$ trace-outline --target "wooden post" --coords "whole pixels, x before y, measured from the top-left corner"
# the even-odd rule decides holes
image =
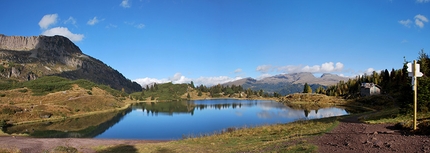
[[[413,82],[414,98],[414,112],[413,129],[415,130],[417,129],[416,124],[417,126],[417,78],[416,67],[417,63],[416,65],[416,60],[414,60],[413,63],[412,68],[413,78]]]

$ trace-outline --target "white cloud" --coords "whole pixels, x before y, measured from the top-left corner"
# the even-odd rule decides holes
[[[144,25],[143,23],[137,24],[133,21],[134,22],[129,22],[125,21],[124,23],[128,25],[132,26],[136,28],[141,29],[145,27],[145,23]]]
[[[417,3],[425,3],[430,2],[430,0],[416,0]]]
[[[110,28],[117,28],[117,25],[111,24],[110,24],[105,27],[109,29]]]
[[[207,86],[211,86],[219,84],[221,84],[237,80],[242,79],[242,77],[237,77],[233,78],[226,76],[218,76],[214,77],[201,77],[193,80],[194,83],[197,84],[202,84]]]
[[[64,24],[71,24],[76,26],[76,19],[70,16],[67,20],[64,21]]]
[[[137,27],[135,28],[141,29],[145,27],[145,25],[143,24],[139,24],[134,26]]]
[[[368,68],[365,72],[365,74],[372,74],[374,70],[375,72],[375,69],[373,68]]]
[[[142,78],[134,80],[132,80],[138,83],[143,87],[146,87],[146,85],[149,85],[153,83],[165,83],[170,82],[169,80],[165,79],[160,79],[152,78],[144,77],[146,78]]]
[[[89,25],[94,25],[99,22],[104,20],[105,19],[99,20],[98,21],[97,17],[94,17],[94,18],[89,20],[87,23]]]
[[[428,19],[423,15],[419,14],[414,17],[415,21],[415,23],[418,27],[423,28],[424,26],[424,22],[428,22]]]
[[[193,80],[194,84],[198,85],[202,84],[207,86],[211,86],[237,80],[239,79],[243,79],[241,77],[237,77],[233,78],[226,76],[206,77],[200,77],[196,79],[187,78],[180,73],[175,73],[174,76],[167,79],[163,79],[149,78],[148,77],[134,80],[132,80],[138,83],[144,87],[149,84],[156,83],[164,83],[171,82],[175,84],[189,83]]]
[[[408,40],[404,39],[400,42],[403,43],[408,43]]]
[[[235,70],[234,73],[241,73],[242,71],[243,70],[239,68]]]
[[[122,2],[120,4],[121,7],[126,8],[130,8],[131,4],[130,5],[129,0],[122,0]]]
[[[42,33],[42,35],[50,36],[59,35],[64,36],[68,38],[72,41],[76,42],[81,41],[84,37],[84,35],[82,34],[75,34],[69,31],[68,28],[64,27],[56,27],[47,30]]]
[[[258,77],[256,78],[259,80],[269,77],[273,76],[272,75],[267,73],[263,73],[265,74],[262,74]]]
[[[257,71],[258,71],[262,73],[266,73],[272,70],[272,66],[270,65],[261,65],[257,67],[256,70]]]
[[[173,77],[168,79],[171,81],[171,82],[176,84],[189,83],[192,81],[191,79],[187,78],[180,73],[175,73]]]
[[[332,62],[327,62],[320,65],[308,66],[296,65],[292,65],[282,66],[277,68],[278,72],[287,73],[310,72],[313,73],[323,73],[340,72],[343,70],[344,66],[342,63],[338,62],[336,64]]]
[[[411,25],[412,21],[408,19],[406,20],[402,20],[398,21],[398,22],[406,27],[410,28],[410,23]]]
[[[58,15],[56,14],[48,14],[44,16],[43,16],[41,20],[40,19],[39,24],[40,28],[45,29],[46,29],[51,25],[56,23],[57,21],[57,19]]]

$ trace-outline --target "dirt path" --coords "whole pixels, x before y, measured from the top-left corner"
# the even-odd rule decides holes
[[[314,139],[312,142],[318,146],[318,152],[339,152],[343,153],[348,152],[406,152],[410,153],[417,152],[430,152],[430,136],[422,135],[402,135],[400,130],[395,130],[393,124],[367,124],[358,122],[357,116],[353,116],[342,120],[337,127],[328,133]]]
[[[76,148],[80,152],[89,153],[96,151],[91,148],[103,145],[105,146],[114,145],[118,145],[131,146],[135,144],[142,143],[147,143],[164,142],[162,141],[140,140],[124,140],[102,139],[80,138],[39,138],[17,137],[5,136],[0,138],[0,148],[9,149],[13,151],[18,150],[24,153],[38,153],[48,151],[52,151],[58,146],[72,147]]]

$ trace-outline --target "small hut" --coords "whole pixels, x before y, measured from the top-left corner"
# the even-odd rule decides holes
[[[379,85],[372,83],[362,83],[361,86],[360,95],[364,97],[365,96],[377,95],[381,93],[381,87]]]

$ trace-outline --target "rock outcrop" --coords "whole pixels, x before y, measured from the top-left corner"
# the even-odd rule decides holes
[[[127,92],[133,92],[142,90],[140,85],[125,78],[122,74],[105,64],[101,61],[84,54],[76,45],[67,38],[62,36],[31,36],[27,37],[23,36],[6,36],[0,34],[0,78],[5,78],[23,81],[33,80],[46,75],[56,75],[72,79],[86,79],[98,83],[108,85],[115,89],[121,90],[123,89]]]

